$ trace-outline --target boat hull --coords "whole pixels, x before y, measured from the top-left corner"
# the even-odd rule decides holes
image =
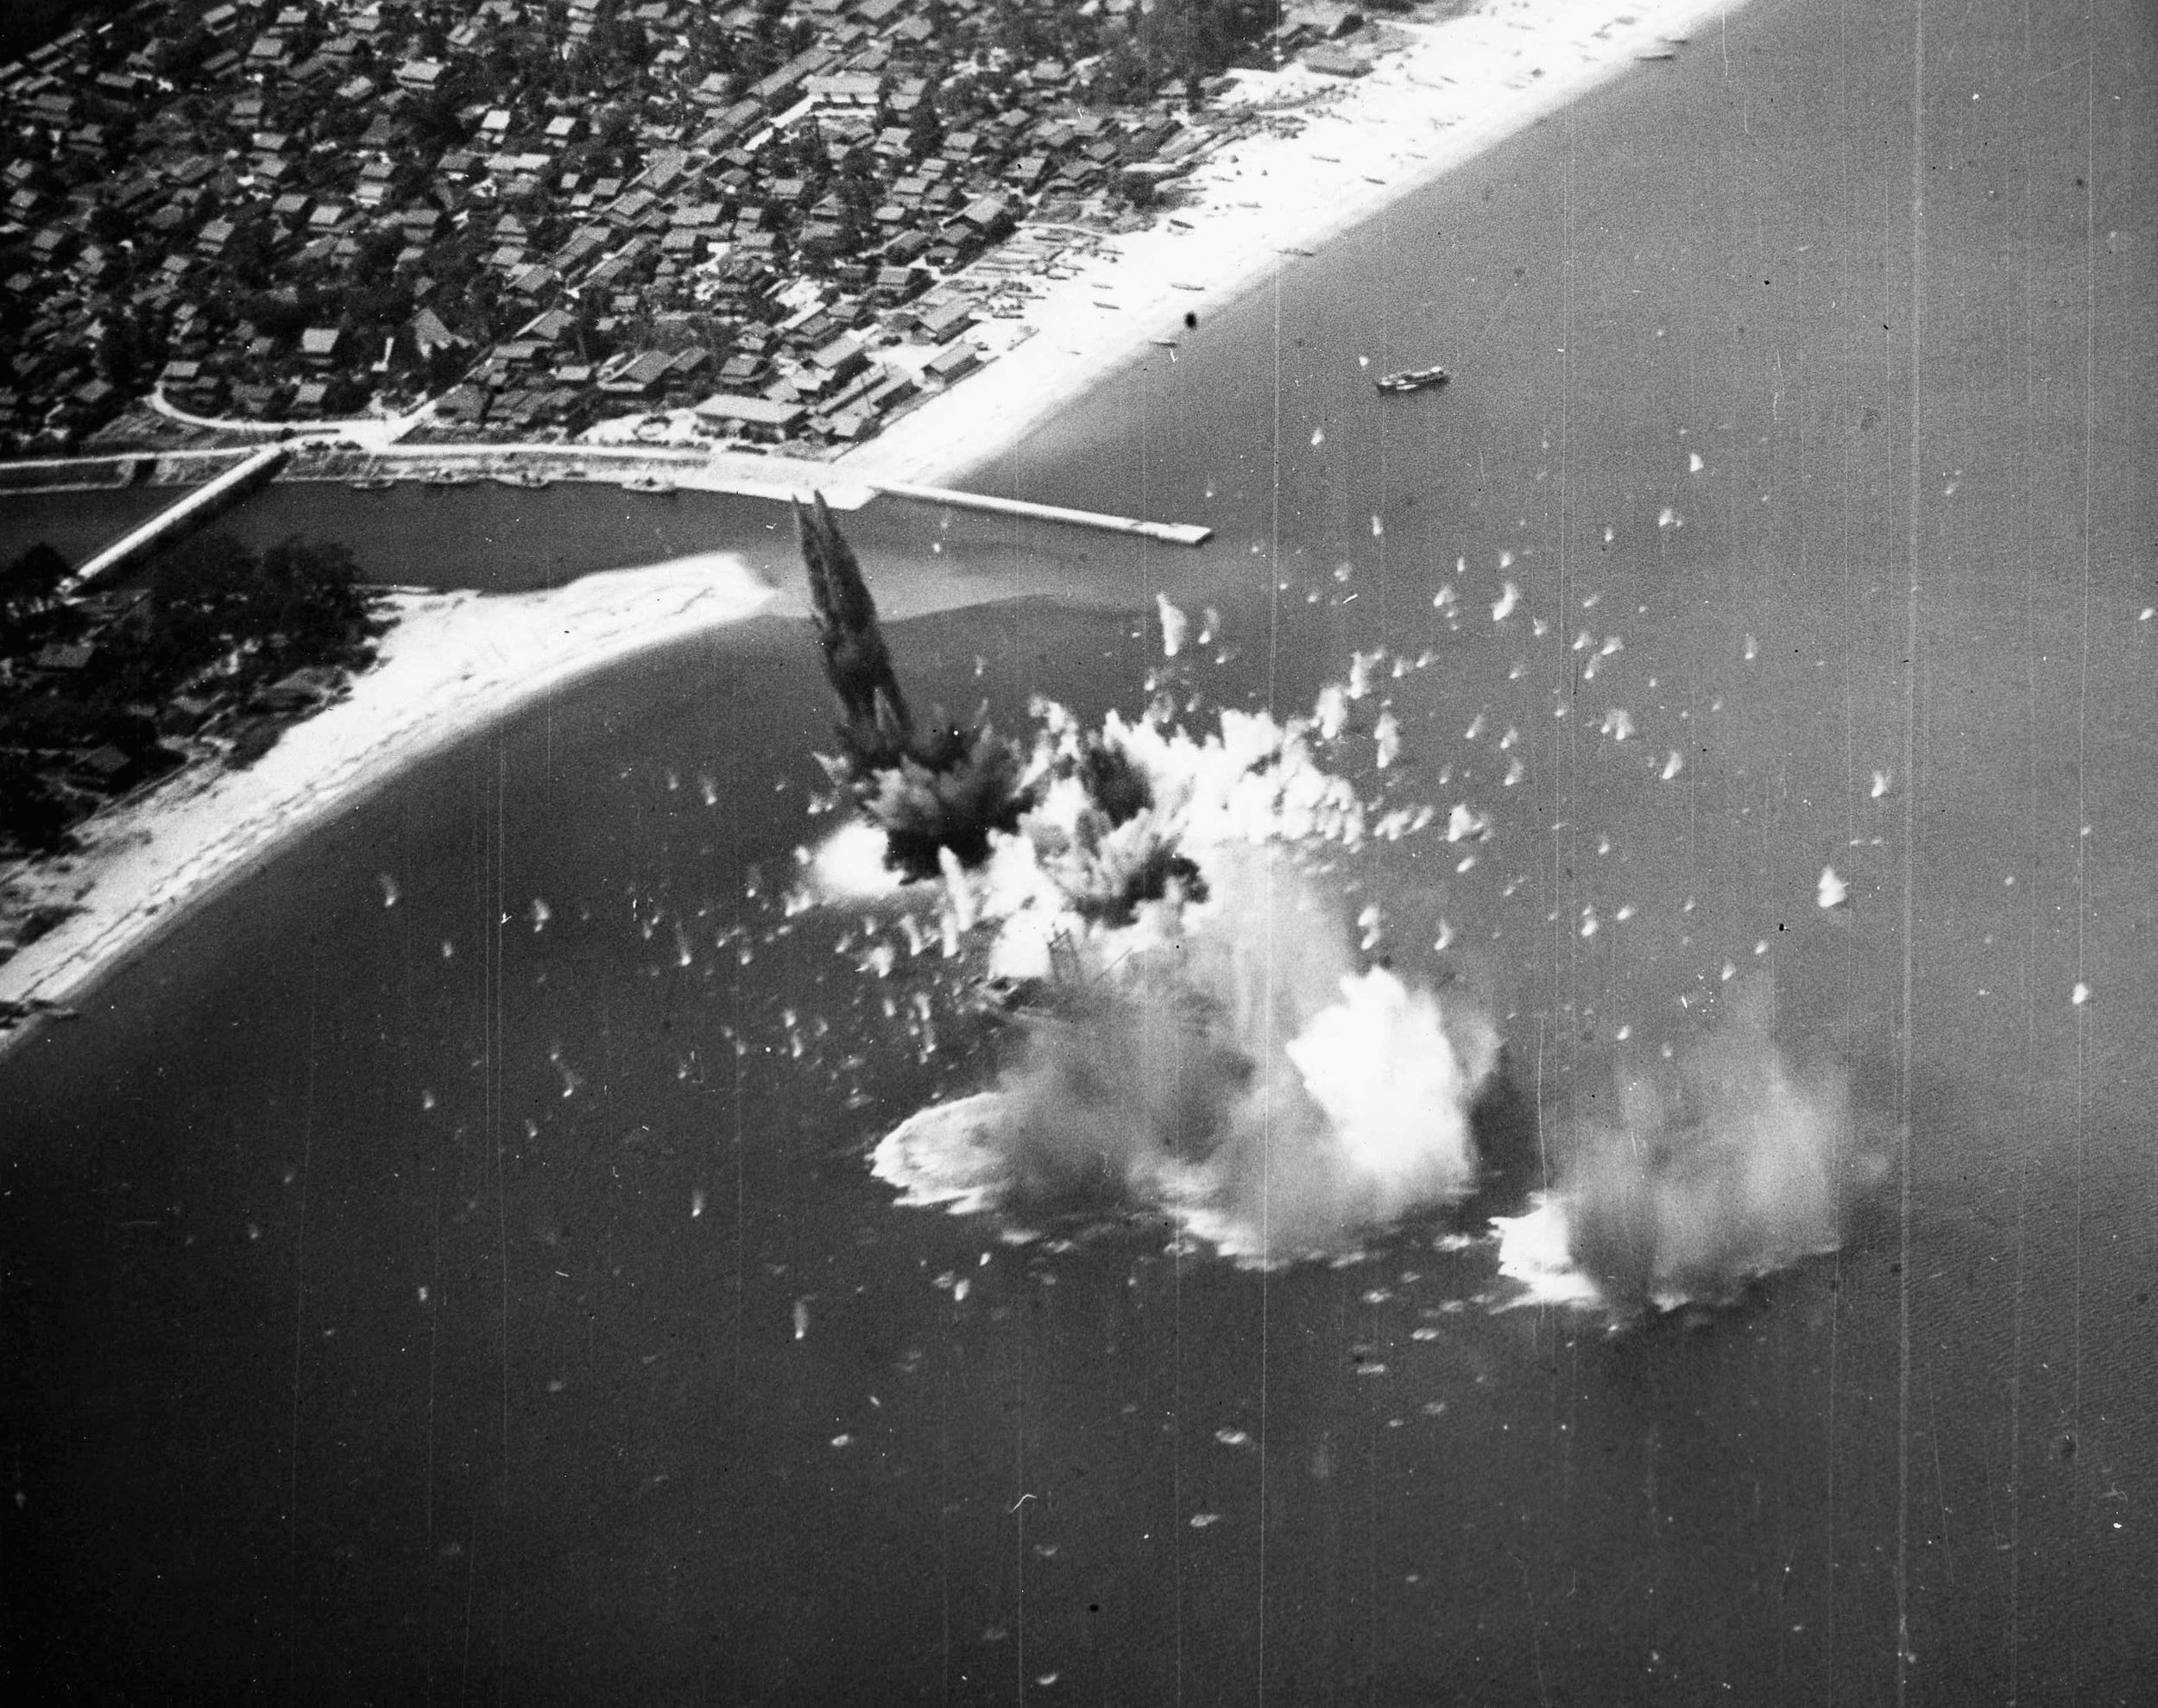
[[[1374,382],[1377,389],[1383,393],[1393,394],[1406,393],[1442,386],[1447,383],[1450,376],[1442,367],[1408,371],[1384,375]]]

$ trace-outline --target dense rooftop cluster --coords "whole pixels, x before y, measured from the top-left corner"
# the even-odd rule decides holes
[[[1054,263],[1059,227],[1114,230],[1221,139],[1227,122],[1204,107],[1210,78],[1232,62],[1271,63],[1283,44],[1277,8],[1251,0],[147,0],[104,23],[79,28],[0,71],[0,449],[19,455],[144,442],[157,423],[132,405],[155,388],[177,411],[207,417],[301,421],[439,398],[437,431],[508,438],[566,434],[603,417],[692,404],[712,438],[840,441],[863,436],[922,388],[949,382],[975,359],[962,335],[1011,273]],[[1028,218],[1017,247],[954,280]]]

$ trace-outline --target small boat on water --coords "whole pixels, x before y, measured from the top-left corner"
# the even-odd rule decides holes
[[[360,490],[382,490],[389,488],[396,483],[391,476],[379,475],[357,476],[351,478],[348,483],[351,488]]]
[[[496,483],[517,488],[534,489],[545,488],[552,484],[551,477],[536,471],[527,470],[498,470],[490,476]]]
[[[1377,389],[1383,393],[1407,393],[1446,384],[1450,375],[1443,367],[1436,366],[1401,371],[1381,376],[1374,381]]]

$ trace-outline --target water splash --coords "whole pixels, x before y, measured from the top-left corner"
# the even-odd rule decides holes
[[[1336,907],[1286,848],[1221,849],[1207,863],[1208,900],[1158,903],[1132,927],[1063,940],[1054,999],[1023,1017],[1019,1054],[989,1093],[924,1110],[877,1146],[872,1167],[911,1203],[1037,1216],[1047,1212],[1159,1211],[1232,1257],[1264,1261],[1344,1251],[1365,1231],[1466,1194],[1476,1175],[1468,1110],[1497,1059],[1497,1035],[1479,1014],[1450,1011],[1381,967],[1360,967]]]
[[[1183,611],[1170,601],[1165,595],[1157,594],[1157,604],[1162,634],[1162,648],[1164,658],[1174,659],[1183,647],[1189,630],[1189,618]]]
[[[1796,1068],[1772,1041],[1773,991],[1765,975],[1735,983],[1714,1025],[1665,1063],[1635,1063],[1619,1075],[1617,1125],[1581,1125],[1557,1189],[1534,1196],[1525,1215],[1497,1219],[1501,1270],[1536,1301],[1603,1308],[1623,1319],[1654,1308],[1727,1300],[1751,1281],[1839,1246],[1852,1202],[1884,1171],[1884,1161],[1861,1140],[1844,1072],[1832,1066]]]
[[[1175,696],[1163,691],[1142,717],[1084,725],[1059,705],[1035,703],[1032,741],[995,736],[982,722],[934,747],[907,720],[864,590],[854,602],[821,511],[805,525],[805,555],[824,554],[827,667],[856,739],[844,783],[861,816],[801,860],[815,899],[864,904],[859,965],[881,980],[893,977],[900,934],[941,994],[893,989],[881,1002],[929,1058],[971,995],[1003,1020],[990,1088],[921,1110],[877,1144],[872,1167],[909,1204],[1006,1215],[1036,1228],[1045,1215],[1160,1215],[1235,1257],[1265,1263],[1353,1251],[1370,1231],[1469,1193],[1479,1172],[1469,1117],[1499,1056],[1496,1030],[1477,1005],[1420,988],[1379,959],[1385,930],[1374,905],[1353,927],[1339,865],[1356,851],[1441,824],[1457,879],[1474,867],[1492,822],[1464,800],[1447,813],[1398,805],[1404,722],[1375,690],[1390,655],[1360,652],[1303,718],[1221,709],[1208,728],[1176,724]],[[1535,1295],[1633,1314],[1650,1305],[1725,1295],[1745,1280],[1837,1244],[1851,1187],[1869,1165],[1855,1162],[1844,1081],[1836,1072],[1795,1070],[1770,1042],[1767,990],[1726,967],[1719,1024],[1671,1062],[1625,1074],[1616,1125],[1581,1126],[1556,1190],[1499,1225],[1501,1264]],[[1174,662],[1190,641],[1191,619],[1164,596],[1157,601],[1164,655]],[[1364,752],[1372,800],[1329,766],[1349,751]],[[1616,743],[1635,735],[1632,714],[1611,706],[1599,728]],[[1512,727],[1499,741],[1511,785],[1523,775]],[[1611,658],[1624,643],[1583,631],[1579,647]],[[1180,665],[1149,675],[1149,690],[1190,683]],[[1593,907],[1579,917],[1584,938],[1602,923]],[[1480,711],[1464,737],[1479,741],[1490,719]]]
[[[1005,1000],[1013,1047],[992,1091],[925,1110],[885,1138],[873,1164],[908,1202],[972,1213],[1161,1213],[1234,1256],[1260,1260],[1344,1251],[1362,1231],[1467,1192],[1476,1172],[1467,1112],[1498,1052],[1490,1024],[1364,960],[1378,942],[1371,909],[1361,949],[1335,892],[1312,867],[1377,837],[1392,841],[1431,825],[1432,812],[1382,814],[1324,762],[1379,659],[1373,653],[1322,695],[1309,719],[1222,709],[1203,735],[1169,724],[1165,709],[1133,723],[1113,713],[1091,728],[1054,703],[1037,701],[1024,813],[975,865],[945,859],[936,886],[910,886],[910,905],[933,907],[956,971]],[[857,828],[840,831],[808,863],[814,883],[874,874]],[[1392,765],[1403,738],[1398,721],[1381,704],[1368,725],[1380,756]]]

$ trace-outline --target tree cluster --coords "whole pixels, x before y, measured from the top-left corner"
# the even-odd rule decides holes
[[[984,45],[1000,50],[1021,66],[1043,60],[1097,60],[1092,83],[1093,98],[1113,105],[1145,101],[1164,83],[1181,79],[1194,96],[1202,79],[1218,74],[1246,56],[1278,20],[1272,0],[1158,0],[1148,9],[1120,16],[1056,4],[1052,0],[998,0],[988,16]]]
[[[0,570],[0,845],[35,852],[59,848],[101,797],[80,768],[85,753],[117,755],[127,778],[147,778],[173,768],[184,755],[167,746],[161,722],[183,696],[203,716],[239,719],[265,709],[264,691],[302,667],[345,671],[367,665],[384,625],[349,552],[338,545],[290,539],[257,553],[225,535],[204,535],[177,547],[156,562],[147,583],[105,601],[74,598],[65,589],[68,564],[47,545],[36,545]],[[257,721],[253,728],[274,732],[275,724]]]
[[[150,579],[148,619],[140,625],[136,650],[142,697],[156,697],[191,682],[208,681],[243,690],[266,685],[293,670],[309,666],[357,667],[371,661],[374,640],[384,627],[350,551],[335,544],[290,538],[256,553],[224,534],[211,534],[186,543],[158,560]]]
[[[0,13],[0,61],[11,60],[32,51],[76,24],[94,25],[123,9],[126,0],[12,0]]]

